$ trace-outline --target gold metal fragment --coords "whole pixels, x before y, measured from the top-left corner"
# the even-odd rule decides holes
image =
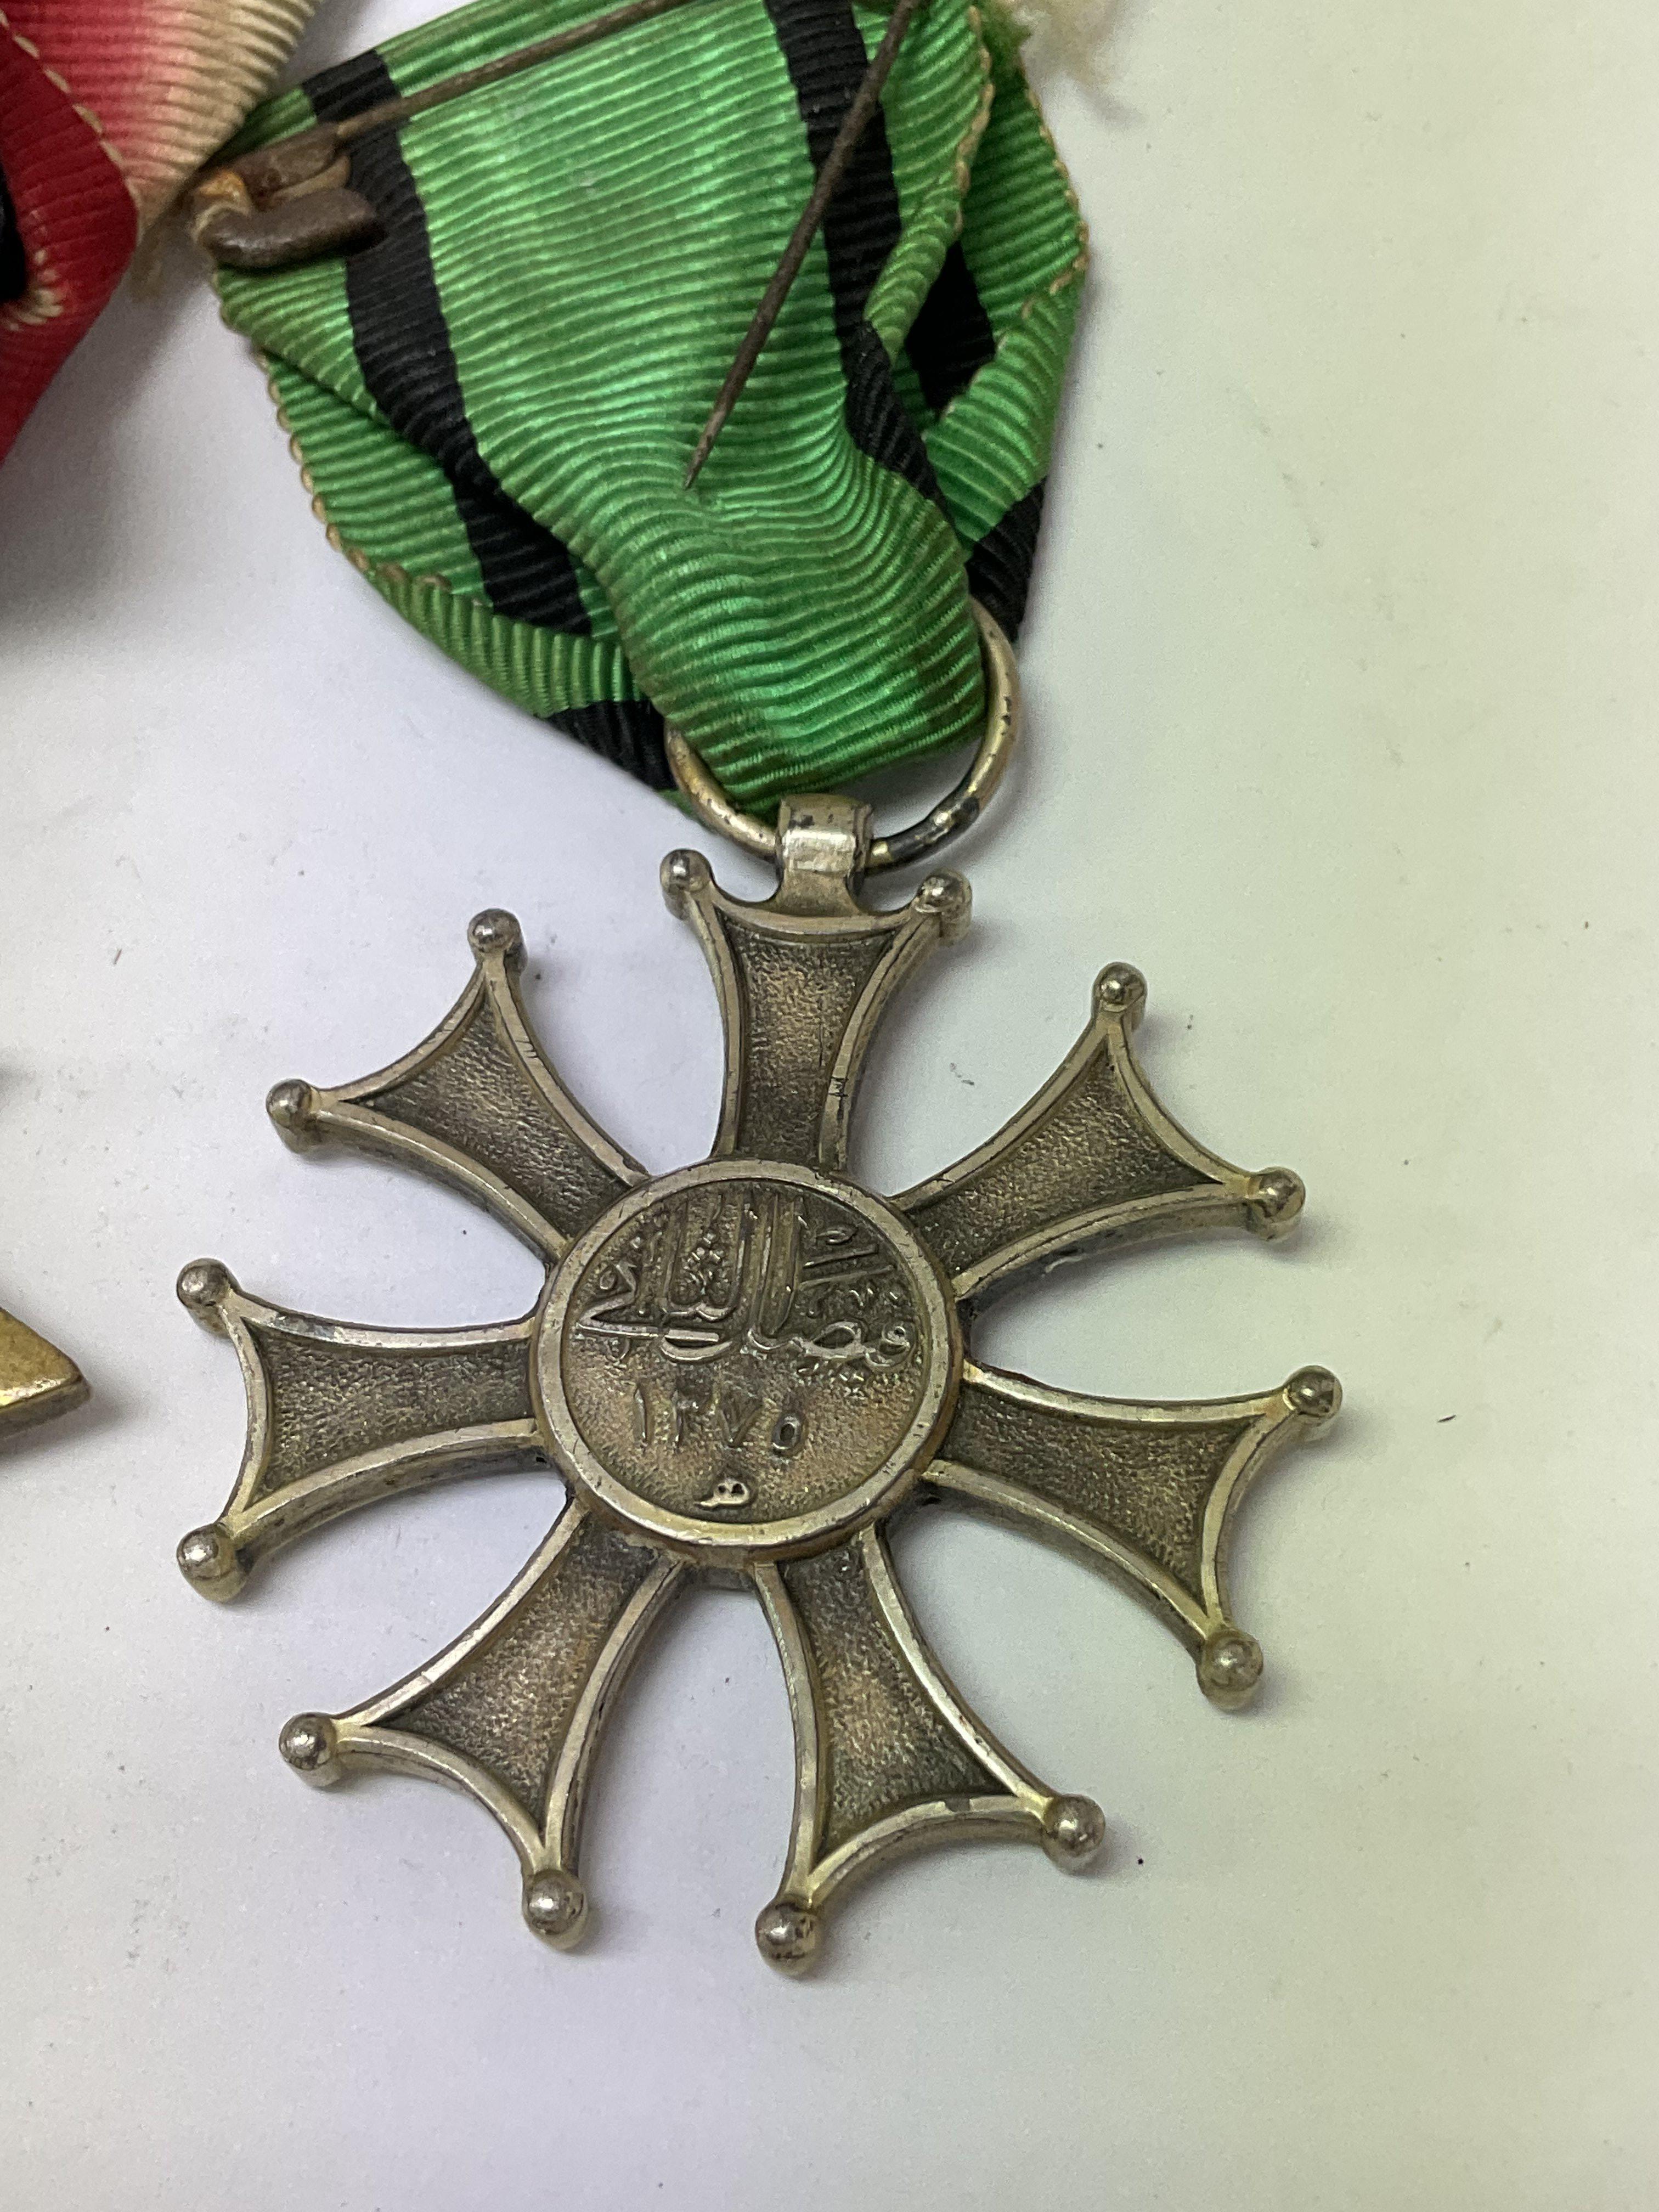
[[[939,873],[896,910],[872,910],[859,895],[872,844],[868,811],[840,799],[795,799],[780,811],[777,892],[757,904],[726,894],[696,852],[672,854],[661,872],[668,905],[695,929],[709,963],[726,1032],[726,1076],[717,1132],[704,1163],[653,1178],[583,1114],[536,1042],[518,992],[522,939],[512,916],[489,911],[471,924],[474,978],[433,1036],[390,1069],[337,1090],[281,1084],[269,1109],[290,1145],[346,1144],[446,1180],[491,1211],[543,1257],[546,1284],[533,1311],[494,1328],[373,1330],[288,1312],[243,1292],[217,1261],[194,1262],[179,1279],[185,1307],[238,1348],[250,1415],[244,1463],[222,1516],[179,1546],[185,1576],[207,1596],[232,1597],[264,1554],[348,1509],[453,1474],[534,1463],[563,1477],[568,1499],[531,1559],[482,1619],[404,1681],[341,1714],[301,1713],[282,1733],[283,1757],[313,1783],[374,1765],[448,1780],[491,1811],[518,1850],[526,1922],[555,1947],[575,1941],[589,1915],[578,1866],[583,1797],[605,1714],[665,1607],[697,1580],[753,1590],[772,1626],[795,1724],[795,1802],[781,1883],[755,1929],[763,1956],[787,1972],[811,1962],[830,1904],[853,1879],[912,1845],[975,1835],[1036,1841],[1063,1868],[1085,1864],[1105,1833],[1098,1806],[1037,1780],[968,1708],[926,1644],[896,1577],[885,1531],[916,1500],[943,1499],[1065,1547],[1144,1599],[1192,1653],[1203,1692],[1224,1710],[1244,1704],[1261,1679],[1261,1650],[1233,1618],[1224,1577],[1228,1531],[1250,1481],[1281,1445],[1322,1429],[1340,1402],[1334,1377],[1307,1367],[1276,1390],[1207,1403],[1147,1404],[1064,1394],[977,1363],[969,1346],[975,1304],[1021,1273],[1127,1240],[1230,1226],[1277,1237],[1297,1219],[1303,1188],[1289,1171],[1237,1170],[1185,1134],[1155,1101],[1132,1049],[1146,986],[1123,964],[1103,971],[1085,1035],[1055,1076],[1000,1133],[946,1172],[895,1197],[877,1197],[848,1176],[848,1134],[871,1038],[901,983],[969,924],[967,884]]]
[[[73,1409],[88,1397],[88,1388],[73,1361],[10,1314],[0,1310],[0,1437],[7,1437]]]

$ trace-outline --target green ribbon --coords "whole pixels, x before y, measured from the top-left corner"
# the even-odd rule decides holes
[[[759,807],[788,791],[825,787],[977,734],[983,689],[969,590],[1012,628],[1021,615],[1086,246],[1074,199],[1019,64],[1017,33],[996,7],[933,0],[911,27],[872,131],[736,410],[694,488],[681,489],[687,457],[884,21],[847,0],[704,0],[356,143],[351,179],[381,210],[385,239],[352,254],[265,275],[220,273],[224,317],[254,341],[329,534],[402,615],[500,692],[661,783],[660,716],[679,725],[736,800]],[[481,0],[260,108],[237,150],[430,85],[592,14],[590,0]]]

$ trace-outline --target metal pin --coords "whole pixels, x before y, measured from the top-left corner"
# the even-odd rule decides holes
[[[628,3],[416,92],[385,101],[343,120],[316,125],[215,167],[198,179],[190,199],[190,228],[195,241],[221,264],[251,270],[284,268],[370,241],[380,234],[380,219],[365,198],[349,190],[346,149],[374,130],[400,125],[433,109],[691,3],[690,0],[628,0]]]
[[[684,489],[694,483],[751,374],[829,208],[874,116],[906,30],[924,0],[895,0],[885,33],[873,56],[817,176],[814,188],[758,306],[697,442],[683,480]]]
[[[690,0],[629,0],[629,3],[573,26],[507,55],[458,74],[413,94],[386,102],[348,118],[337,126],[337,143],[343,144],[379,126],[406,120],[449,101],[688,4]]]

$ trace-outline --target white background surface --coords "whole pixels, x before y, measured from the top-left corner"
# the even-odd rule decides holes
[[[0,1182],[5,1299],[82,1358],[96,1406],[7,1456],[0,1482],[0,2194],[7,2208],[428,2212],[507,2202],[599,2207],[1231,2207],[1231,2212],[1608,2212],[1655,2203],[1656,1343],[1655,930],[1659,18],[1634,3],[1157,0],[1121,27],[1112,106],[1049,94],[1100,248],[1026,647],[1030,747],[1012,793],[969,848],[976,928],[915,991],[872,1079],[860,1164],[895,1188],[977,1142],[1044,1076],[1079,1027],[1096,968],[1127,956],[1152,979],[1146,1059],[1174,1109],[1233,1158],[1305,1172],[1310,1213],[1289,1246],[1200,1245],[1067,1275],[991,1316],[984,1351],[1064,1385],[1128,1395],[1225,1394],[1326,1359],[1349,1386],[1340,1430],[1262,1486],[1243,1519],[1234,1595],[1273,1671],[1258,1711],[1217,1716],[1163,1630],[1076,1565],[944,1511],[904,1534],[898,1555],[924,1623],[968,1696],[1036,1769],[1108,1807],[1112,1865],[1066,1883],[1035,1852],[975,1850],[912,1861],[851,1899],[815,1981],[769,1975],[749,1933],[781,1863],[791,1772],[785,1699],[761,1614],[734,1595],[688,1603],[644,1666],[609,1744],[585,1844],[594,1938],[561,1959],[522,1929],[511,1852],[476,1807],[410,1781],[307,1792],[274,1750],[290,1711],[353,1703],[430,1653],[497,1591],[545,1526],[549,1488],[516,1477],[392,1504],[295,1547],[222,1610],[190,1595],[170,1553],[228,1488],[243,1425],[235,1364],[173,1303],[179,1264],[205,1250],[271,1297],[362,1320],[441,1324],[521,1311],[538,1273],[504,1231],[390,1169],[289,1157],[261,1112],[274,1079],[356,1077],[423,1035],[465,975],[465,921],[486,902],[523,916],[544,1033],[596,1114],[653,1166],[701,1152],[715,1111],[716,1022],[698,953],[657,901],[657,859],[685,832],[662,804],[489,696],[409,634],[323,544],[247,356],[187,279],[152,306],[121,299],[48,397],[1,477]],[[423,11],[337,9],[307,46],[313,65]]]

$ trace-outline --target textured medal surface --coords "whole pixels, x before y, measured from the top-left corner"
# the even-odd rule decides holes
[[[493,1812],[520,1853],[528,1924],[556,1946],[582,1933],[588,1899],[577,1870],[583,1791],[610,1701],[665,1605],[700,1575],[753,1589],[771,1622],[794,1718],[797,1786],[781,1884],[756,1925],[763,1954],[793,1972],[818,1950],[824,1906],[845,1882],[896,1850],[965,1832],[1030,1838],[1064,1867],[1085,1864],[1103,1840],[1099,1808],[1039,1782],[969,1711],[927,1650],[896,1581],[884,1525],[913,1499],[945,1498],[1067,1548],[1149,1602],[1193,1653],[1205,1694],[1225,1709],[1245,1703],[1261,1674],[1261,1650],[1231,1619],[1224,1571],[1229,1521],[1250,1480],[1279,1444],[1324,1425],[1340,1400],[1334,1377],[1315,1367],[1255,1397],[1152,1405],[1068,1395],[975,1364],[963,1340],[974,1304],[1017,1275],[1109,1242],[1231,1225],[1275,1237],[1300,1212],[1302,1186],[1287,1170],[1240,1171],[1190,1139],[1156,1104],[1130,1048],[1146,989],[1133,969],[1109,966],[1097,981],[1092,1020],[1060,1070],[998,1135],[939,1176],[888,1200],[847,1179],[847,1135],[862,1061],[885,1005],[923,957],[967,927],[967,885],[942,874],[895,912],[868,908],[857,894],[868,821],[846,801],[801,799],[784,807],[780,890],[761,905],[728,897],[695,852],[669,857],[663,886],[708,954],[726,1029],[726,1070],[720,1127],[708,1162],[653,1179],[587,1120],[533,1038],[516,987],[522,942],[512,917],[491,911],[473,922],[474,980],[434,1034],[392,1068],[341,1089],[279,1085],[270,1111],[296,1148],[333,1141],[392,1158],[459,1187],[535,1247],[549,1271],[536,1311],[496,1327],[423,1332],[366,1328],[285,1311],[244,1293],[215,1261],[185,1267],[179,1294],[199,1321],[237,1346],[249,1401],[248,1448],[224,1513],[180,1543],[181,1570],[208,1596],[232,1597],[261,1556],[341,1511],[462,1472],[550,1464],[569,1493],[547,1537],[490,1610],[416,1674],[343,1715],[301,1714],[282,1732],[283,1756],[315,1783],[373,1764],[455,1782]]]
[[[649,1184],[605,1216],[567,1257],[539,1323],[536,1359],[537,1400],[557,1464],[614,1516],[695,1559],[775,1558],[814,1548],[890,1508],[933,1449],[957,1381],[960,1337],[947,1283],[902,1219],[866,1194],[809,1168],[721,1161]]]

